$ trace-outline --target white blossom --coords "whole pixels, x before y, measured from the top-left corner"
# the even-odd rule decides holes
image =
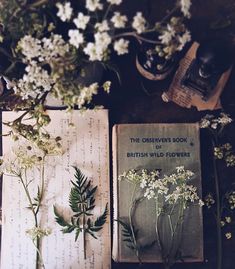
[[[112,42],[112,40],[110,36],[107,32],[97,32],[94,36],[96,45],[102,49],[100,50],[104,50],[107,49],[108,45]]]
[[[181,51],[184,47],[186,44],[187,43],[191,41],[191,35],[189,31],[187,30],[186,30],[183,35],[178,37],[179,44],[177,48],[178,51]]]
[[[77,18],[76,17],[73,21],[76,26],[79,29],[83,29],[84,31],[90,19],[90,16],[87,16],[80,12],[79,11]]]
[[[106,20],[104,20],[100,23],[96,23],[95,25],[95,29],[96,29],[100,32],[105,32],[110,30],[110,28],[108,24],[108,21]]]
[[[128,49],[129,41],[127,40],[125,40],[123,38],[119,39],[120,40],[114,42],[114,49],[117,53],[118,55],[122,55],[128,53]]]
[[[23,99],[34,98],[39,97],[46,92],[50,91],[54,82],[52,78],[49,75],[47,71],[40,66],[34,61],[31,61],[29,65],[25,68],[26,73],[24,74],[22,79],[20,79],[14,87],[13,89],[16,95],[20,95]]]
[[[102,10],[103,8],[103,4],[100,3],[100,0],[86,0],[86,7],[89,11],[94,12],[96,10]]]
[[[89,60],[92,61],[102,61],[103,57],[103,51],[99,46],[97,47],[95,43],[89,42],[85,48],[84,49],[84,53],[89,56]]]
[[[85,41],[84,40],[83,34],[79,32],[80,31],[76,29],[74,30],[70,29],[72,30],[69,30],[68,34],[70,38],[69,41],[69,43],[77,48],[79,48],[80,44],[81,44]]]
[[[42,51],[41,50],[41,41],[38,39],[34,38],[30,35],[27,35],[20,39],[20,40],[18,43],[18,48],[20,48],[22,53],[26,58],[28,60],[30,60],[34,58],[39,57]]]
[[[41,54],[39,58],[38,57],[39,61],[45,61],[49,63],[50,61],[55,60],[56,60],[61,57],[64,57],[65,55],[69,50],[69,44],[66,43],[61,35],[53,34],[48,38],[44,38],[42,39],[42,43]]]
[[[108,0],[106,1],[113,5],[120,5],[122,2],[122,0]]]
[[[112,18],[111,17],[111,22],[113,23],[115,28],[124,28],[126,24],[127,20],[128,22],[127,16],[119,14],[121,13],[119,12],[114,12],[114,14]]]
[[[36,240],[41,238],[45,236],[47,236],[51,234],[51,230],[48,228],[44,229],[40,227],[34,227],[30,229],[28,229],[26,230],[26,234],[30,237],[32,241],[36,241]]]
[[[160,36],[159,34],[159,40],[161,40],[161,43],[167,45],[171,42],[172,38],[174,37],[176,33],[174,27],[173,27],[169,24],[167,24],[167,26],[165,30],[163,31],[162,32]]]
[[[137,12],[137,13],[134,17],[133,19],[132,26],[137,32],[139,34],[143,33],[146,29],[146,21],[142,14],[142,12]]]
[[[111,81],[107,81],[103,84],[103,88],[105,92],[110,93]]]
[[[190,10],[191,4],[191,0],[180,0],[180,4],[181,10],[185,17],[189,18],[191,17]]]
[[[71,8],[71,3],[69,2],[67,2],[63,4],[59,3],[57,3],[56,6],[58,9],[57,15],[61,20],[65,22],[65,21],[69,21],[71,18],[73,11],[72,6]]]
[[[95,83],[91,84],[91,85],[87,87],[83,87],[81,90],[79,95],[77,99],[77,104],[79,108],[82,108],[85,103],[89,104],[91,102],[93,95],[97,94],[98,93],[98,89],[99,87],[98,83]]]

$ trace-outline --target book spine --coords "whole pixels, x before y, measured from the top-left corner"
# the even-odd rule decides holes
[[[117,153],[118,141],[117,130],[118,126],[116,125],[115,125],[112,130],[112,153],[113,173],[113,242],[112,253],[112,257],[114,261],[118,261],[119,259],[119,253],[118,226],[118,222],[116,221],[118,218],[118,181],[117,183],[118,177],[118,162]]]

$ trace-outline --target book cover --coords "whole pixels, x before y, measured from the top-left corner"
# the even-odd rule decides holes
[[[119,219],[123,220],[128,218],[128,205],[130,204],[131,186],[126,181],[119,180],[119,176],[130,169],[160,169],[162,174],[168,174],[173,172],[177,166],[182,166],[194,172],[195,176],[190,183],[197,187],[199,196],[201,196],[201,178],[200,155],[199,124],[122,124],[113,126],[113,145],[113,179],[114,201],[113,254],[113,259],[118,262],[137,262],[138,260],[131,249],[126,246],[126,242],[123,240],[122,225],[115,220]],[[182,254],[185,257],[184,262],[198,262],[203,261],[203,234],[202,211],[201,207],[192,205],[186,211],[183,227]],[[135,223],[138,229],[138,237],[141,243],[147,243],[156,238],[155,223],[156,207],[153,201],[145,199],[137,208],[135,214]],[[142,253],[141,262],[161,262],[161,257],[157,243],[150,248]]]
[[[61,136],[63,155],[51,156],[45,164],[45,185],[46,189],[42,203],[42,208],[39,218],[40,225],[45,228],[49,228],[51,232],[48,236],[42,238],[42,243],[41,247],[44,264],[44,268],[65,269],[88,268],[92,269],[111,268],[111,246],[110,215],[108,214],[106,221],[101,231],[96,233],[97,239],[87,235],[86,240],[86,259],[84,259],[83,239],[80,235],[75,243],[75,233],[63,234],[61,231],[62,227],[56,223],[52,206],[56,205],[59,211],[69,221],[72,213],[69,206],[69,195],[72,185],[70,180],[74,180],[74,170],[72,166],[78,167],[91,181],[92,186],[96,186],[94,217],[99,216],[104,210],[107,203],[110,210],[109,195],[110,190],[109,179],[109,149],[108,110],[100,110],[98,111],[73,111],[71,114],[64,111],[48,111],[51,121],[47,129],[53,137]],[[33,226],[33,220],[31,212],[27,208],[29,204],[18,178],[11,176],[3,175],[2,203],[2,229],[1,252],[1,269],[20,269],[18,268],[31,269],[36,268],[36,249],[26,232],[29,229]],[[8,136],[3,136],[2,141],[4,154],[10,154],[11,149],[15,142]],[[37,193],[37,181],[33,180],[38,177],[38,172],[35,168],[28,179],[30,183],[30,189],[33,194]],[[7,122],[20,115],[15,112],[3,112],[3,122]],[[10,130],[3,124],[3,134],[5,134]]]

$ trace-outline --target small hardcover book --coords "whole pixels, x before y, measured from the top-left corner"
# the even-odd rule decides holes
[[[116,262],[138,262],[136,251],[132,245],[132,239],[128,238],[128,228],[130,233],[134,231],[129,230],[130,218],[129,220],[132,195],[133,184],[125,180],[120,180],[120,175],[132,169],[139,171],[146,169],[149,171],[156,170],[160,171],[160,176],[169,175],[176,171],[176,167],[183,167],[195,173],[189,184],[195,186],[199,197],[201,197],[201,176],[200,153],[199,124],[195,123],[193,124],[122,124],[113,126],[113,179],[114,203],[113,258]],[[142,262],[162,262],[162,257],[156,234],[156,203],[154,199],[143,198],[134,209],[133,224],[134,230],[138,231],[138,237],[135,238],[141,246],[146,246],[141,252],[140,257]],[[202,209],[198,204],[192,204],[185,210],[180,247],[180,260],[186,262],[203,262],[203,232]],[[162,221],[165,237],[171,232]]]

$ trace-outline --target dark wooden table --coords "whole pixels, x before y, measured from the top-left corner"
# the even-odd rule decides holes
[[[112,91],[109,97],[102,96],[102,100],[110,110],[110,123],[111,127],[117,123],[165,123],[196,122],[209,111],[199,112],[194,108],[190,109],[182,108],[173,103],[164,103],[161,98],[162,91],[166,89],[174,74],[167,81],[161,82],[148,82],[144,80],[138,72],[135,66],[135,58],[139,48],[137,43],[133,40],[131,44],[131,54],[116,58],[116,62],[119,69],[123,84],[119,85],[118,81],[114,74],[109,73],[113,78],[113,84]],[[235,32],[235,26],[234,22],[229,29],[214,30],[210,29],[210,24],[217,19],[223,8],[227,5],[234,4],[234,1],[210,0],[198,0],[193,2],[192,11],[192,17],[189,24],[192,34],[193,40],[200,41],[209,36],[221,36],[232,37]],[[216,228],[214,216],[209,209],[203,209],[204,221],[204,262],[196,264],[177,264],[172,268],[179,269],[216,269]],[[166,9],[170,7],[174,2],[169,0],[142,0],[134,1],[126,0],[123,6],[124,12],[132,16],[137,10],[141,10],[147,18],[153,21],[161,19]],[[202,173],[203,197],[209,192],[213,192],[214,188],[212,168],[212,154],[210,140],[205,132],[201,132],[201,151]],[[221,99],[224,110],[234,118],[235,114],[235,67],[222,94]],[[223,269],[231,269],[235,268],[235,232],[231,240],[227,240],[223,235]],[[224,190],[230,186],[235,181],[233,168],[226,169],[222,166],[219,171],[221,180],[221,189]],[[235,146],[235,126],[229,126],[227,133],[227,140]],[[138,264],[131,264],[117,263],[113,262],[113,268],[127,269],[138,268]],[[145,264],[140,268],[164,268],[159,264]],[[146,88],[149,94],[151,95],[146,94]],[[143,90],[143,83],[145,87]]]
[[[120,72],[122,83],[120,85],[115,74],[111,72],[107,72],[106,77],[113,80],[111,92],[109,96],[104,95],[98,96],[96,102],[104,104],[110,111],[110,130],[113,125],[117,123],[165,123],[196,122],[208,111],[198,112],[195,108],[189,109],[182,108],[173,103],[164,103],[161,98],[162,91],[166,89],[172,79],[173,75],[166,81],[162,82],[150,82],[145,81],[138,72],[135,66],[135,58],[139,48],[137,42],[133,41],[130,45],[130,54],[124,56],[118,57],[114,55],[114,59]],[[222,10],[227,4],[234,4],[234,0],[197,0],[193,2],[192,11],[192,17],[189,23],[193,39],[199,41],[210,35],[223,36],[223,35],[232,37],[235,32],[235,23],[229,29],[211,30],[209,26],[211,22],[215,20]],[[176,269],[216,269],[216,229],[214,217],[210,211],[204,208],[204,255],[205,259],[203,263],[195,264],[178,264],[173,267]],[[153,22],[159,20],[164,16],[166,9],[170,8],[176,2],[172,0],[123,0],[122,11],[131,17],[138,11],[142,11],[147,19]],[[202,150],[201,151],[203,195],[214,191],[214,187],[212,177],[212,154],[210,142],[206,133],[202,132],[201,139]],[[235,117],[235,68],[234,68],[221,98],[224,110]],[[231,269],[235,268],[235,232],[231,240],[223,239],[223,269]],[[222,166],[219,171],[221,176],[221,188],[223,189],[235,182],[234,173],[235,170],[231,168],[225,170]],[[137,264],[130,264],[118,263],[112,262],[112,269],[130,269],[139,268]],[[228,130],[227,140],[235,146],[235,127],[231,126]],[[164,268],[159,264],[143,264],[141,268]],[[152,94],[147,94],[143,87],[143,82],[147,90]]]

